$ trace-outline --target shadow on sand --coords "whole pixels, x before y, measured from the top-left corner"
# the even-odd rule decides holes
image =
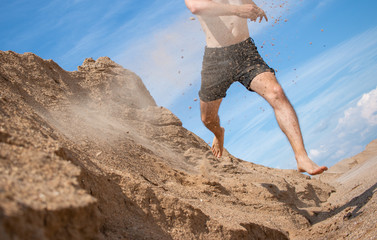
[[[312,225],[323,221],[336,215],[349,208],[351,209],[354,208],[352,212],[348,212],[344,217],[344,219],[351,219],[356,217],[360,215],[363,211],[361,210],[370,200],[376,192],[377,186],[377,182],[375,184],[358,196],[355,197],[348,202],[343,205],[329,211],[317,211],[314,216],[309,213],[305,208],[304,203],[295,195],[291,196],[294,191],[282,191],[278,189],[278,187],[272,184],[262,184],[263,188],[264,187],[280,201],[286,202],[286,197],[282,200],[282,195],[286,195],[287,193],[291,194],[290,199],[297,203],[297,205],[288,204],[290,207],[297,212],[307,218]],[[314,199],[317,204],[320,199]]]
[[[324,212],[317,212],[317,216],[313,217],[312,216],[311,223],[314,224],[321,222],[338,214],[348,208],[354,208],[352,212],[349,212],[342,218],[347,219],[351,219],[356,217],[360,215],[363,211],[361,210],[370,200],[376,192],[377,187],[377,183],[375,183],[375,184],[358,196],[357,196],[352,199],[347,203],[337,208],[330,211]]]

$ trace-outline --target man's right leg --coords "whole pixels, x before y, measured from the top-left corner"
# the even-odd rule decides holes
[[[214,156],[219,158],[222,156],[224,140],[224,133],[225,129],[220,126],[220,120],[218,114],[218,112],[222,99],[212,101],[208,102],[200,101],[201,115],[201,119],[204,124],[215,136],[212,145],[211,149],[214,155]]]

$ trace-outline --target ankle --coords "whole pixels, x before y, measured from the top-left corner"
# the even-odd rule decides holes
[[[223,127],[219,127],[216,132],[217,133],[214,133],[216,137],[222,137],[224,135],[224,131],[225,131]]]
[[[298,163],[304,161],[310,160],[307,154],[306,155],[306,151],[305,153],[297,154],[295,156],[296,160]]]

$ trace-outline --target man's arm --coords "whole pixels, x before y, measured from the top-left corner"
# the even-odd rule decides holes
[[[218,3],[211,0],[185,0],[186,5],[191,12],[196,15],[209,16],[229,16],[233,15],[244,18],[247,18],[253,21],[256,21],[258,17],[260,18],[259,23],[265,18],[267,22],[268,21],[267,17],[264,11],[257,6],[252,0],[250,4],[236,5]]]

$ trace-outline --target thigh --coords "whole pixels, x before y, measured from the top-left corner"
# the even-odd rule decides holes
[[[282,89],[276,78],[274,73],[270,72],[265,72],[256,76],[251,82],[249,88],[257,93],[261,96],[265,98],[277,92],[283,91],[282,90]]]

